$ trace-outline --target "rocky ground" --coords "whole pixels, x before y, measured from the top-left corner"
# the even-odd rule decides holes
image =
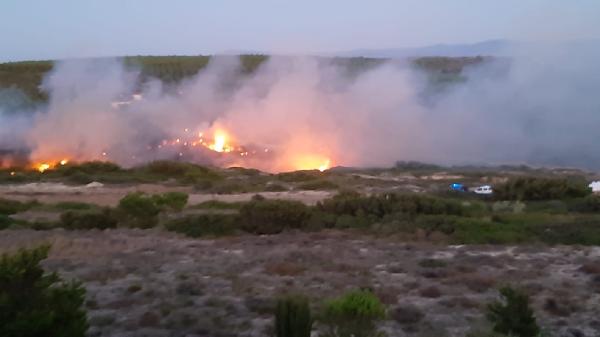
[[[217,239],[191,239],[158,230],[117,230],[100,231],[50,231],[6,230],[0,234],[0,252],[47,242],[53,245],[50,256],[45,262],[45,268],[82,281],[87,289],[87,308],[91,325],[89,336],[270,336],[272,331],[272,310],[274,297],[287,292],[298,292],[308,295],[317,310],[322,300],[356,287],[370,287],[388,307],[388,318],[380,327],[390,336],[462,336],[473,327],[482,324],[485,305],[497,296],[497,288],[505,283],[523,287],[531,296],[539,322],[551,336],[600,336],[600,247],[570,247],[442,246],[416,242],[409,243],[391,238],[377,238],[356,233],[331,231],[312,233],[290,232],[273,236],[239,236]]]

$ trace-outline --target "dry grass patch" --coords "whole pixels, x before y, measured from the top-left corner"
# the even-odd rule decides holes
[[[423,297],[430,298],[439,298],[442,294],[441,290],[438,288],[434,286],[428,286],[430,287],[426,287],[419,290],[419,295]]]
[[[489,288],[493,287],[496,283],[495,279],[489,276],[485,276],[477,274],[466,274],[468,275],[457,276],[453,281],[453,283],[458,284],[462,284],[470,290],[479,293],[486,292]]]
[[[296,263],[290,262],[278,262],[274,263],[269,263],[265,266],[264,271],[268,274],[282,276],[297,276],[302,274],[307,268],[304,266]]]
[[[600,262],[590,262],[582,265],[579,270],[587,274],[595,275],[599,275],[600,273]]]

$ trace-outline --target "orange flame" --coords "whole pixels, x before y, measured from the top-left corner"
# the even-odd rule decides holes
[[[54,161],[42,162],[34,165],[34,166],[40,173],[44,173],[46,171],[54,168],[59,165],[63,166],[67,164],[69,161],[68,159],[63,159],[59,161]]]
[[[313,154],[300,154],[298,155],[292,155],[289,161],[289,167],[296,170],[318,170],[322,172],[330,168],[331,160],[325,156]]]
[[[319,166],[318,169],[319,171],[323,172],[328,169],[330,168],[330,161],[328,158],[324,163]]]
[[[46,163],[41,163],[37,165],[37,169],[40,173],[44,173],[47,170],[51,168],[50,164]]]
[[[216,152],[231,152],[233,148],[229,145],[227,143],[228,136],[227,135],[223,130],[216,130],[214,134],[214,139],[213,143],[208,145],[208,148]]]

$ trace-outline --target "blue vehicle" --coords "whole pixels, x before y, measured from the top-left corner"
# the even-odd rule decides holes
[[[450,189],[454,191],[465,192],[469,191],[468,190],[468,187],[461,183],[453,183],[450,185]]]

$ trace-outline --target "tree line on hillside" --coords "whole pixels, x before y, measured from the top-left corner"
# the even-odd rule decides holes
[[[122,58],[126,68],[140,70],[140,84],[152,78],[158,79],[168,85],[177,83],[196,74],[208,64],[211,56],[133,56]],[[30,103],[38,103],[47,101],[48,95],[40,86],[44,77],[53,68],[54,60],[39,61],[12,62],[0,64],[0,105],[5,103],[9,98],[15,96],[9,92],[2,95],[3,89],[21,92]],[[423,69],[432,74],[437,78],[444,76],[454,78],[460,73],[464,67],[478,64],[489,60],[489,58],[479,57],[423,57],[410,60],[418,68]],[[345,69],[350,76],[379,65],[386,60],[373,58],[355,57],[350,58],[336,57],[331,59],[332,63]],[[240,58],[242,75],[254,72],[270,56],[264,55],[241,55]]]

